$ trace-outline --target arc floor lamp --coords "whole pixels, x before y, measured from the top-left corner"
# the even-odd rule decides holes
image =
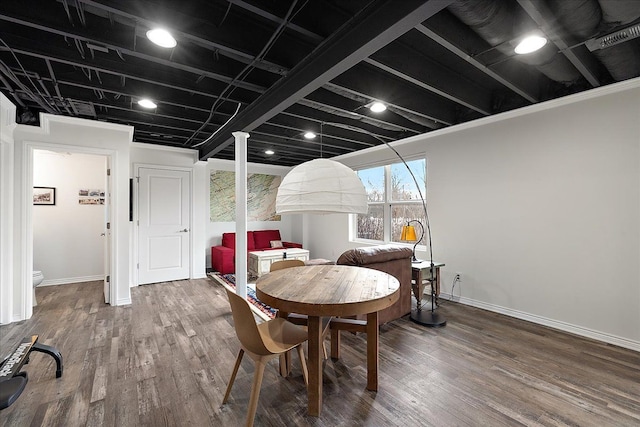
[[[435,312],[436,284],[436,280],[435,265],[433,259],[432,238],[428,213],[425,199],[415,176],[406,162],[396,149],[387,142],[382,140],[385,145],[394,152],[404,165],[412,178],[416,187],[421,200],[425,216],[425,226],[418,220],[408,221],[406,225],[402,227],[401,240],[412,241],[416,241],[413,250],[412,264],[424,262],[416,258],[415,251],[418,244],[424,236],[426,227],[428,238],[429,260],[429,275],[431,303],[431,310],[423,310],[421,302],[422,294],[416,291],[416,308],[411,311],[411,320],[422,325],[432,327],[441,327],[446,325],[446,319],[439,313]],[[416,236],[415,228],[411,225],[412,221],[418,223],[421,227],[421,235],[419,239]],[[415,283],[416,289],[422,289],[421,284]]]

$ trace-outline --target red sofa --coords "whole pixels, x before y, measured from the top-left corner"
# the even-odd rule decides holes
[[[223,233],[221,245],[211,247],[211,263],[213,270],[223,274],[230,274],[235,273],[235,233]],[[248,251],[270,250],[275,249],[283,249],[281,248],[271,248],[271,241],[281,241],[280,230],[260,230],[256,231],[247,231],[247,245]],[[302,248],[301,244],[289,242],[282,242],[284,248]]]

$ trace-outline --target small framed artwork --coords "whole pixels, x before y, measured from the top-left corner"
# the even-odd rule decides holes
[[[79,201],[79,205],[105,205],[105,191],[101,189],[93,189],[83,188],[78,191]]]
[[[33,205],[55,205],[55,188],[51,187],[33,187]]]

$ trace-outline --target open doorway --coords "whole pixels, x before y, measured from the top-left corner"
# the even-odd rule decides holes
[[[33,149],[33,173],[34,203],[32,209],[33,264],[34,280],[40,271],[42,275],[40,286],[57,285],[106,280],[108,265],[106,261],[109,252],[107,223],[108,219],[108,156],[96,154]],[[106,303],[110,292],[105,292]]]

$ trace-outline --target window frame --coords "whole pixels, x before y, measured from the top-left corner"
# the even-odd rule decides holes
[[[367,202],[367,206],[383,206],[383,240],[360,238],[358,236],[357,222],[358,214],[350,214],[350,242],[376,245],[377,244],[386,244],[390,243],[397,244],[413,248],[414,243],[406,242],[396,242],[392,241],[392,232],[393,228],[392,219],[392,207],[395,205],[417,205],[422,206],[422,199],[396,201],[391,199],[392,195],[392,182],[391,178],[392,174],[391,170],[393,165],[399,164],[404,168],[405,166],[401,159],[397,159],[397,161],[382,164],[370,165],[356,169],[356,173],[362,170],[372,169],[380,167],[384,168],[384,201]],[[407,163],[418,160],[424,161],[424,187],[423,198],[426,198],[427,184],[427,159],[423,156],[417,156],[404,159]],[[423,243],[416,246],[416,249],[426,250],[426,246],[423,238]],[[425,239],[427,231],[425,229]],[[413,180],[410,181],[414,185]]]

